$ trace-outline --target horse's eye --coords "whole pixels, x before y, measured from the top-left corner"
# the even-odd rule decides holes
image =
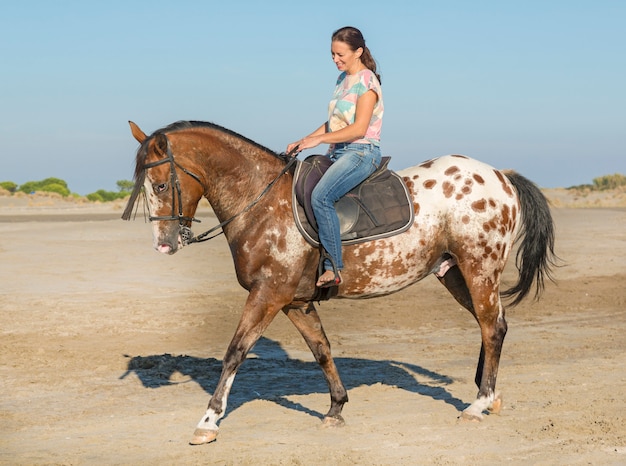
[[[168,183],[162,183],[154,186],[154,189],[155,193],[159,194],[167,190],[168,185],[166,184]]]

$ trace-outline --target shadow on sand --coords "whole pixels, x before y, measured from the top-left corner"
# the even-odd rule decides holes
[[[260,399],[272,401],[284,407],[307,413],[322,420],[325,413],[316,412],[299,403],[288,400],[289,396],[329,392],[318,364],[314,361],[291,360],[279,343],[262,336],[248,356],[248,360],[240,368],[229,397],[227,415],[249,401]],[[347,391],[356,387],[380,383],[445,402],[453,406],[460,412],[469,405],[451,395],[444,387],[453,383],[452,378],[406,362],[349,358],[335,358],[335,362]],[[222,367],[222,361],[214,358],[198,358],[192,356],[163,354],[159,355],[129,357],[126,372],[119,379],[123,379],[134,372],[147,389],[195,381],[210,395],[214,392]]]

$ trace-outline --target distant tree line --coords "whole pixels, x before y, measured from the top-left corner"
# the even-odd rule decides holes
[[[132,190],[134,186],[134,182],[126,180],[118,180],[116,183],[118,188],[118,192],[108,191],[101,189],[93,193],[88,194],[86,197],[91,201],[107,202],[127,197]]]
[[[0,187],[13,194],[19,192],[30,194],[40,192],[56,193],[64,197],[72,196],[79,197],[75,194],[72,194],[66,182],[61,179],[52,177],[39,181],[29,181],[20,185],[10,181],[0,182]],[[101,189],[93,193],[88,194],[85,196],[88,200],[93,201],[106,202],[127,197],[134,187],[134,182],[126,180],[120,180],[116,182],[119,191],[108,191]]]
[[[29,181],[21,185],[17,185],[15,182],[7,181],[0,183],[1,187],[12,193],[18,192],[23,192],[29,194],[37,191],[52,192],[59,194],[64,197],[69,196],[71,193],[66,182],[58,178],[51,177],[40,181]]]
[[[13,194],[19,192],[30,194],[37,192],[47,192],[56,193],[64,197],[72,196],[77,197],[81,197],[76,194],[72,194],[67,184],[64,180],[57,178],[52,177],[39,181],[29,181],[20,185],[10,181],[0,182],[0,188],[1,188]],[[120,180],[116,182],[118,191],[107,191],[102,189],[84,196],[89,200],[95,202],[108,202],[127,197],[134,187],[134,182],[127,180]],[[593,184],[588,184],[569,187],[568,189],[608,190],[626,186],[626,176],[618,173],[611,175],[607,175],[599,177],[593,179]]]
[[[617,173],[612,175],[607,175],[599,177],[593,179],[593,184],[587,184],[583,185],[573,186],[567,189],[581,189],[598,190],[600,191],[613,189],[621,187],[626,185],[626,176]]]

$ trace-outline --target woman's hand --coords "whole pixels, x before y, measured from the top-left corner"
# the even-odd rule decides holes
[[[312,148],[324,142],[322,139],[326,132],[326,123],[324,123],[313,132],[298,141],[292,143],[287,146],[287,153],[289,153],[295,149],[300,152],[306,149]]]
[[[320,136],[307,136],[298,141],[292,143],[287,146],[287,153],[289,153],[294,149],[296,149],[298,153],[306,149],[314,148],[319,145],[322,141]]]
[[[286,151],[287,154],[291,154],[294,149],[297,151],[292,155],[295,156],[300,150],[299,148],[300,142],[299,140],[288,145]]]

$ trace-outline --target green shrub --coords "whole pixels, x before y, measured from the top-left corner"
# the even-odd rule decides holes
[[[61,184],[54,183],[50,183],[42,186],[39,190],[39,191],[46,192],[52,192],[57,193],[64,197],[66,197],[70,195],[70,193],[69,189],[65,186]]]
[[[91,194],[87,194],[86,197],[89,201],[96,202],[104,202],[104,200],[100,194],[96,193],[89,193]]]
[[[69,188],[65,180],[53,177],[50,177],[40,181],[39,183],[43,188],[43,186],[52,185],[60,185],[67,189],[69,193]]]
[[[118,188],[121,193],[128,193],[132,192],[134,187],[134,183],[133,181],[125,180],[118,180],[116,184],[117,184]]]
[[[54,192],[66,197],[71,194],[67,184],[64,180],[57,178],[51,177],[40,181],[29,181],[19,186],[19,191],[29,194],[37,191],[48,192]]]
[[[10,192],[10,193],[14,193],[17,191],[18,185],[15,183],[11,181],[3,181],[5,182],[0,182],[0,187]]]
[[[86,196],[90,201],[104,202],[108,202],[113,201],[119,199],[125,198],[128,194],[127,192],[116,192],[108,191],[101,189],[97,191]]]
[[[593,184],[585,184],[569,187],[565,189],[571,190],[584,191],[598,191],[614,189],[624,186],[626,186],[626,176],[617,173],[612,175],[607,175],[593,179]]]
[[[37,190],[38,186],[38,182],[33,181],[29,181],[19,186],[19,191],[23,192],[27,194],[33,193]]]
[[[618,187],[626,185],[626,176],[617,173],[612,175],[607,175],[593,179],[593,183],[595,188],[599,190],[603,190],[614,189]]]

